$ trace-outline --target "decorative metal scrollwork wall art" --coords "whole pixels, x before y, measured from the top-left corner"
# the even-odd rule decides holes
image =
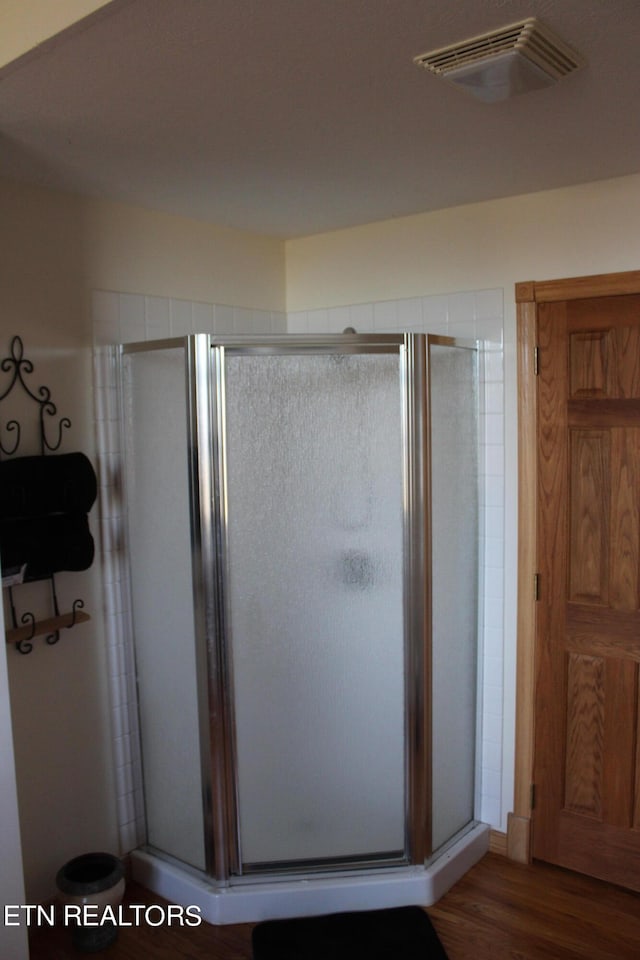
[[[28,397],[39,405],[39,429],[40,451],[43,456],[47,450],[53,452],[59,449],[62,441],[63,430],[72,426],[69,417],[62,417],[59,422],[57,440],[53,443],[47,438],[46,417],[55,417],[58,409],[51,399],[51,390],[45,386],[40,386],[36,394],[30,388],[23,375],[33,373],[34,367],[32,362],[24,357],[24,349],[22,339],[17,335],[11,340],[11,355],[3,359],[0,365],[0,369],[11,374],[10,382],[0,397],[0,403],[11,393],[17,384],[21,386]],[[6,456],[12,456],[17,452],[21,441],[21,427],[18,421],[12,419],[7,422],[5,429],[7,433],[15,433],[15,443],[9,448],[0,439],[0,452]]]
[[[7,642],[13,644],[19,653],[28,655],[33,649],[33,638],[44,635],[46,644],[52,645],[60,641],[60,629],[70,629],[78,623],[90,620],[89,615],[83,612],[84,602],[80,599],[73,600],[71,612],[60,613],[54,572],[40,572],[29,578],[32,582],[37,580],[48,581],[50,585],[53,616],[38,620],[30,610],[18,615],[13,591],[22,581],[21,573],[10,572],[6,577],[3,569],[3,588],[7,589],[11,626],[6,632]],[[21,388],[26,398],[37,405],[37,426],[40,457],[58,451],[62,442],[64,431],[71,427],[71,420],[67,417],[61,417],[56,421],[58,413],[49,388],[43,385],[32,388],[27,379],[34,371],[33,362],[25,357],[22,339],[16,335],[11,339],[10,354],[0,362],[0,371],[9,375],[7,386],[0,386],[0,403],[8,398],[16,388]],[[4,424],[0,424],[0,462],[16,457],[24,438],[22,424],[13,416]],[[7,516],[4,508],[1,516]],[[30,461],[22,460],[21,465]],[[35,462],[37,458],[29,458]]]

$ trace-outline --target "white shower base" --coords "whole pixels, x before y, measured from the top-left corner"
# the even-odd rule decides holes
[[[363,872],[339,876],[273,880],[250,883],[243,882],[234,886],[216,887],[214,881],[207,881],[145,851],[137,850],[131,854],[133,880],[170,901],[184,906],[197,905],[204,920],[215,925],[256,922],[264,920],[413,905],[428,906],[433,904],[487,852],[489,845],[489,825],[479,824],[474,827],[426,867],[414,866]]]

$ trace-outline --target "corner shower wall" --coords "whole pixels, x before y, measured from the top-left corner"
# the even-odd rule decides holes
[[[478,422],[476,405],[468,400],[477,394],[478,355],[476,350],[466,350],[432,341],[429,347],[430,478],[431,482],[431,704],[432,844],[434,851],[442,848],[462,825],[473,820],[475,808],[476,748],[475,734],[477,722],[477,657],[469,657],[469,648],[478,642],[478,493],[476,480],[478,473]]]
[[[507,811],[501,807],[503,588],[504,487],[502,290],[483,291],[365,304],[288,315],[290,332],[338,332],[350,324],[365,332],[376,330],[391,332],[404,329],[478,338],[485,343],[480,372],[481,455],[480,468],[481,543],[480,624],[481,689],[482,714],[479,728],[481,768],[477,778],[476,817],[502,830]],[[114,365],[110,357],[99,349],[104,345],[197,332],[224,333],[285,332],[288,318],[283,314],[108,291],[96,291],[93,298],[96,422],[100,491],[100,522],[105,591],[106,632],[108,648],[121,852],[135,848],[144,838],[144,815],[136,744],[138,739],[135,685],[127,625],[130,606],[129,589],[121,561],[122,502],[118,485],[120,457]]]
[[[133,609],[135,613],[137,704],[145,792],[146,836],[149,843],[197,869],[206,869],[203,783],[199,745],[199,677],[207,668],[196,656],[191,538],[184,349],[178,347],[158,353],[134,355],[123,395],[126,399],[123,419],[140,427],[128,433],[125,453],[128,544]]]

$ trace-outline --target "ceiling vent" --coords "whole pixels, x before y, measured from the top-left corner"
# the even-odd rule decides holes
[[[548,86],[585,64],[584,59],[535,18],[529,18],[497,30],[415,57],[414,62],[485,102],[492,102],[505,99],[511,96]]]

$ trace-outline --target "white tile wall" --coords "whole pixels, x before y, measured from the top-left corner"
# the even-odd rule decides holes
[[[164,339],[170,337],[170,302],[166,298],[152,297],[145,297],[145,336],[141,339]]]
[[[121,850],[123,854],[140,843],[145,835],[130,629],[129,587],[122,555],[122,518],[118,482],[120,447],[114,359],[105,348],[110,344],[155,339],[197,332],[218,334],[291,333],[337,333],[351,325],[359,332],[396,332],[404,330],[478,339],[484,342],[480,389],[481,439],[480,464],[482,589],[481,698],[478,803],[476,817],[499,828],[502,820],[501,797],[503,694],[504,466],[503,290],[475,291],[284,313],[108,291],[95,291],[93,299],[93,323],[95,348],[95,411],[98,454],[105,599]]]
[[[250,309],[234,306],[105,291],[95,291],[93,297],[93,320],[94,342],[97,346],[165,338],[200,333],[240,335],[279,333],[287,331],[285,312]]]

